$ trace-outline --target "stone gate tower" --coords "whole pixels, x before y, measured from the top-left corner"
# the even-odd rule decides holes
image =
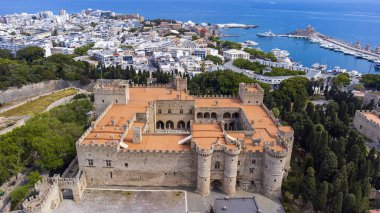
[[[94,96],[95,102],[94,101],[95,108],[95,112],[97,118],[105,109],[106,109],[108,105],[113,104],[127,104],[129,100],[129,86],[127,81],[123,80],[108,80],[102,79],[97,81],[97,83],[94,87]]]

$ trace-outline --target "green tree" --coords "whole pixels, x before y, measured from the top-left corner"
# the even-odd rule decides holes
[[[313,200],[313,204],[314,210],[319,211],[325,211],[327,203],[328,185],[329,184],[325,181],[321,183],[318,189],[317,193],[315,193]]]
[[[342,212],[343,202],[343,193],[341,192],[339,192],[333,199],[331,210],[331,212]]]
[[[74,53],[77,55],[81,56],[86,55],[88,50],[90,50],[93,46],[94,48],[94,43],[90,43],[83,46],[79,47],[77,47],[74,51]]]
[[[216,65],[222,65],[223,63],[223,59],[220,57],[211,55],[207,55],[205,58],[205,60],[209,60],[211,61]]]
[[[326,154],[324,156],[320,169],[320,175],[321,179],[326,180],[330,180],[337,170],[338,162],[336,156],[333,151],[328,150]]]
[[[45,54],[45,50],[40,47],[34,46],[30,46],[19,50],[17,53],[17,59],[24,60],[25,60],[29,63],[30,63],[36,60],[41,59],[43,58]]]
[[[316,190],[316,186],[314,173],[315,173],[314,169],[311,167],[310,166],[307,170],[306,174],[303,179],[302,189],[301,194],[303,198],[306,202],[311,201],[314,195]]]
[[[7,59],[12,59],[13,57],[12,53],[8,50],[6,49],[0,49],[0,58]]]

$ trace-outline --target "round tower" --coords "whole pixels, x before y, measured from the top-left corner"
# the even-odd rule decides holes
[[[263,174],[263,187],[262,185],[263,192],[266,196],[273,197],[280,197],[281,195],[281,188],[284,171],[285,163],[288,151],[285,149],[282,151],[277,151],[273,150],[270,146],[266,144],[264,147],[265,152]]]
[[[209,194],[210,190],[210,180],[211,160],[211,156],[214,150],[210,149],[201,149],[197,147],[198,162],[197,165],[197,187],[196,192],[202,195],[206,195]]]
[[[224,180],[222,188],[225,193],[229,195],[232,195],[236,193],[236,182],[237,176],[238,158],[240,151],[239,149],[235,149],[231,150],[226,149],[225,152],[225,163],[224,176]]]

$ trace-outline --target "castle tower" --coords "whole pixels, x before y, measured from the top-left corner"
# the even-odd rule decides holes
[[[235,150],[226,150],[225,163],[224,177],[223,186],[223,191],[228,195],[232,195],[236,193],[236,184],[237,174],[238,160],[238,156],[241,150],[237,149]]]
[[[197,155],[198,159],[197,170],[197,187],[196,192],[202,195],[206,195],[209,194],[210,190],[210,180],[211,160],[212,150],[200,149],[197,146]]]
[[[94,87],[94,98],[95,112],[96,116],[98,116],[106,109],[108,105],[113,104],[127,104],[129,100],[129,89],[128,82],[123,80],[107,80],[101,79],[103,80],[98,80],[95,86]]]
[[[281,187],[283,178],[285,162],[287,154],[287,150],[281,151],[276,151],[271,148],[267,143],[264,147],[265,154],[264,158],[263,177],[263,183],[262,188],[263,192],[266,196],[273,197],[280,197],[281,195]]]
[[[187,91],[187,78],[183,78],[178,76],[176,78],[175,76],[174,83],[175,90],[180,91]]]
[[[264,95],[264,91],[259,84],[253,83],[255,84],[250,84],[240,83],[239,88],[239,97],[245,106],[246,105],[261,105],[263,102]]]

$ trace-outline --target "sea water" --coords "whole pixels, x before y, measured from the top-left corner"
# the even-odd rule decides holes
[[[225,34],[238,34],[240,37],[228,38],[230,40],[242,42],[246,40],[252,40],[259,43],[258,47],[266,51],[276,48],[288,50],[292,59],[300,62],[307,67],[316,62],[326,64],[331,68],[338,66],[351,70],[357,70],[363,73],[374,72],[371,62],[322,48],[315,44],[303,39],[281,38],[258,38],[255,33],[270,31],[279,34],[289,33],[297,29],[303,29],[310,24],[318,31],[326,35],[351,43],[358,41],[363,45],[369,44],[373,48],[380,45],[380,3],[375,0],[312,0],[308,1],[296,0],[167,0],[0,0],[0,14],[5,14],[25,12],[32,13],[45,10],[50,10],[57,14],[62,8],[71,13],[78,12],[88,8],[110,10],[120,13],[138,13],[150,19],[155,18],[165,18],[186,21],[190,20],[197,23],[238,23],[259,25],[259,28],[251,29],[234,29],[226,30]]]

